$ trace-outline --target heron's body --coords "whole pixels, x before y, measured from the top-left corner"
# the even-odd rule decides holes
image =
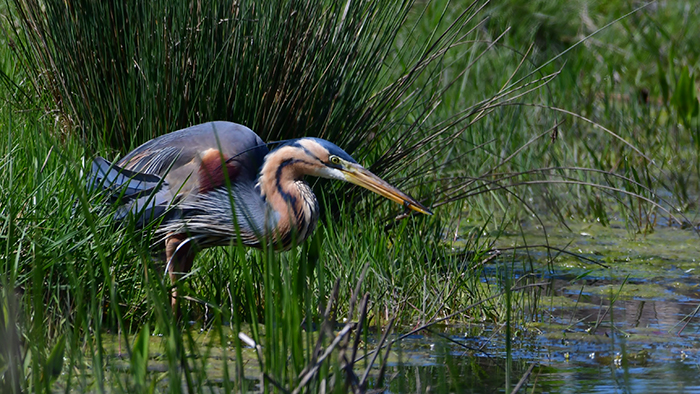
[[[119,205],[115,214],[117,220],[135,216],[142,226],[159,219],[158,233],[164,238],[168,269],[174,282],[181,273],[190,271],[195,252],[194,246],[200,248],[227,244],[238,236],[244,245],[256,247],[266,243],[277,249],[288,249],[295,241],[301,243],[313,232],[318,218],[318,203],[310,187],[303,180],[304,174],[350,181],[423,213],[430,213],[425,207],[364,169],[341,149],[327,141],[314,138],[303,138],[289,142],[270,152],[260,137],[247,127],[229,122],[211,122],[176,131],[146,142],[113,165],[99,157],[94,160],[90,182],[92,186],[98,185],[112,193],[112,201],[117,201]]]

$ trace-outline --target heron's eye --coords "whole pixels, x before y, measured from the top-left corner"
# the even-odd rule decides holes
[[[332,155],[329,157],[329,161],[333,164],[336,165],[340,165],[341,161],[341,159],[337,156]]]

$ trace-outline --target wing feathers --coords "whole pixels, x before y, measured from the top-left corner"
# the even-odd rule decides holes
[[[136,172],[119,167],[100,157],[93,159],[92,168],[87,184],[90,191],[99,190],[105,193],[109,202],[119,204],[114,217],[117,220],[122,220],[130,214],[136,215],[142,226],[163,214],[169,205],[169,185],[161,178],[155,175]]]
[[[133,153],[123,159],[118,163],[121,167],[138,173],[157,174],[163,176],[167,170],[180,156],[182,149],[170,146],[166,146],[158,149],[149,149],[142,152]]]

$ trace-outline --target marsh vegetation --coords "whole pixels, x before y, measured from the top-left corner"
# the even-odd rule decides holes
[[[699,9],[690,1],[640,3],[635,1],[398,1],[172,2],[12,1],[0,4],[0,169],[0,392],[320,392],[511,391],[522,377],[528,391],[589,391],[594,376],[610,388],[698,388],[696,260],[700,129],[697,93]],[[371,170],[417,198],[436,213],[433,217],[409,215],[381,198],[338,183],[319,181],[312,184],[323,208],[321,223],[311,240],[284,254],[246,249],[236,243],[199,254],[193,273],[179,284],[186,318],[177,323],[169,307],[169,280],[152,253],[152,232],[128,225],[116,228],[83,183],[92,156],[119,157],[152,137],[215,118],[246,124],[267,141],[319,135],[341,146]],[[667,372],[674,365],[674,387],[644,380]]]

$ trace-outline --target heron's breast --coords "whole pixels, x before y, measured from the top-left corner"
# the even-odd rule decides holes
[[[319,216],[319,208],[317,200],[310,187],[303,181],[299,180],[292,183],[281,193],[270,196],[267,200],[271,211],[268,214],[268,218],[274,218],[274,240],[276,248],[286,250],[292,247],[295,243],[300,244],[313,233]]]
[[[298,204],[300,205],[297,209],[299,238],[300,242],[304,240],[314,232],[319,216],[319,209],[318,202],[312,190],[309,185],[302,181],[297,181],[295,185],[299,188],[300,200]]]

